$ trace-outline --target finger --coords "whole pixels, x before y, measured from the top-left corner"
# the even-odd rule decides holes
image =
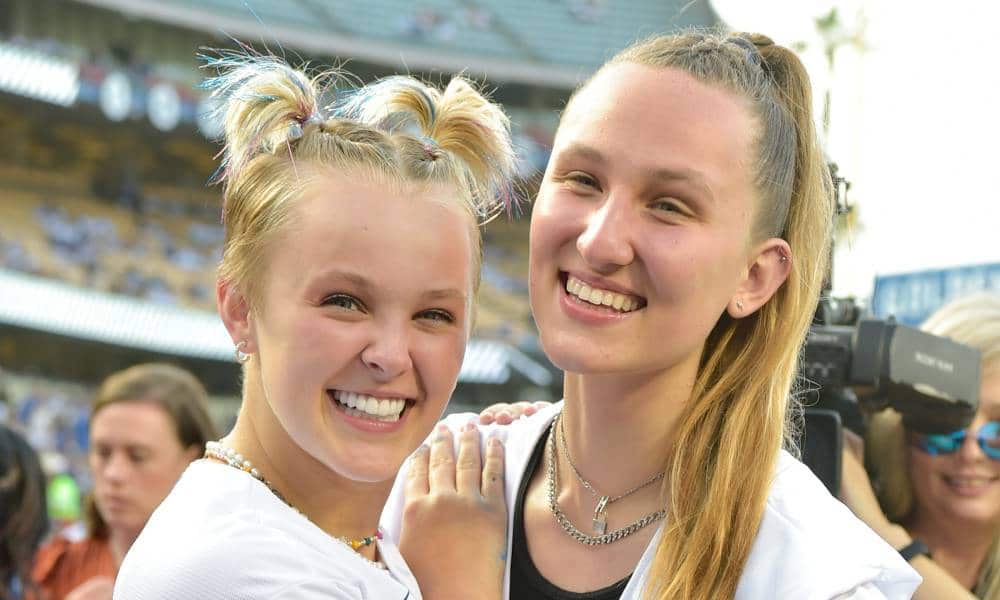
[[[537,401],[532,404],[535,411],[540,411],[551,405],[553,403],[546,401]]]
[[[492,413],[486,412],[480,414],[479,420],[480,424],[485,425],[491,425],[494,421],[494,417]]]
[[[506,408],[495,413],[495,422],[502,425],[508,425],[512,423],[514,419],[511,413]]]
[[[429,462],[429,447],[424,444],[419,447],[413,454],[410,459],[405,484],[405,492],[406,498],[414,498],[428,494],[429,490],[428,476]]]
[[[481,411],[480,416],[485,416],[494,417],[499,410],[508,407],[507,403],[496,403],[487,407]]]
[[[496,437],[490,437],[487,442],[482,474],[482,495],[489,502],[504,501],[504,449],[500,440]]]
[[[455,491],[455,465],[453,435],[449,428],[443,424],[438,426],[437,434],[431,444],[429,462],[429,490],[431,494],[450,491]]]
[[[520,401],[511,405],[510,410],[514,419],[515,420],[525,415],[530,414],[528,411],[530,408],[530,403],[526,401]]]
[[[456,464],[456,489],[460,494],[473,495],[479,495],[481,490],[481,478],[482,470],[479,429],[471,422],[466,424],[459,436],[459,449]]]

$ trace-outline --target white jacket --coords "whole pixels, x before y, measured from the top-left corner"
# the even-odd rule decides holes
[[[920,576],[894,550],[836,499],[828,491],[809,469],[786,452],[781,451],[762,522],[736,592],[736,600],[786,599],[803,600],[899,600],[911,598],[921,581]],[[508,426],[483,427],[483,442],[490,435],[498,435],[505,443],[506,500],[508,508],[508,547],[512,547],[513,509],[526,465],[536,444],[548,431],[549,425],[562,406],[562,401]],[[382,516],[382,527],[392,539],[398,540],[404,501],[404,464]],[[639,600],[662,526],[641,557],[621,599]],[[474,415],[456,413],[444,421],[456,434]],[[508,561],[504,584],[505,598],[509,592],[510,565]]]

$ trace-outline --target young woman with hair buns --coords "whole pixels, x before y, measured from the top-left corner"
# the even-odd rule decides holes
[[[532,310],[546,355],[565,372],[563,401],[504,427],[510,555],[504,591],[513,600],[642,598],[659,600],[909,598],[920,579],[898,554],[840,504],[806,468],[782,448],[795,429],[794,385],[799,354],[826,277],[834,209],[826,165],[814,132],[808,76],[795,54],[763,36],[693,32],[650,38],[621,51],[576,91],[563,113],[532,216],[529,261]],[[436,561],[456,561],[433,535],[450,517],[422,496],[407,497],[407,475],[401,475],[383,518],[388,529],[438,548]],[[430,550],[414,543],[405,557],[416,562]]]
[[[207,83],[224,102],[226,148],[223,165],[225,242],[218,283],[218,308],[243,367],[242,403],[234,429],[193,464],[151,519],[121,566],[114,596],[123,600],[213,598],[417,599],[422,596],[431,600],[465,597],[465,590],[478,589],[477,598],[499,597],[505,511],[502,496],[502,447],[489,442],[482,453],[474,424],[455,436],[446,428],[427,446],[420,446],[434,428],[456,384],[473,318],[481,252],[479,224],[503,208],[514,163],[507,116],[459,77],[441,91],[408,77],[391,77],[346,93],[330,107],[320,109],[321,83],[273,58],[226,55],[210,63],[222,73]],[[412,572],[378,527],[379,516],[401,462],[417,448],[418,459],[475,467],[424,480],[424,493],[444,496],[471,536],[453,542],[471,562],[461,568]],[[458,458],[452,456],[453,439],[458,438]]]

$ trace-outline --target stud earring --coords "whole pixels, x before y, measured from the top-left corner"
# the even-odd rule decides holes
[[[244,349],[248,343],[244,340],[237,343],[235,349],[235,356],[237,363],[244,364],[250,360],[251,354],[245,352]]]
[[[742,300],[738,298],[735,303],[736,305],[737,310],[741,312],[743,311],[744,307]]]

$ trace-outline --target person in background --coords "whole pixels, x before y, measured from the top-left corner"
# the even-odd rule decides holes
[[[546,356],[565,372],[563,401],[497,431],[505,438],[507,504],[511,507],[507,595],[516,600],[563,598],[689,600],[785,598],[838,599],[909,598],[920,579],[898,554],[835,499],[809,470],[782,447],[795,429],[791,387],[827,270],[834,210],[829,173],[814,131],[810,83],[796,54],[761,35],[685,32],[641,41],[616,55],[575,92],[561,116],[551,157],[531,215],[529,274],[532,311]],[[450,553],[449,538],[461,534],[461,521],[412,489],[413,467],[398,480],[383,517],[413,565],[462,563],[464,556]],[[455,429],[469,416],[446,420]]]
[[[114,580],[121,562],[154,510],[167,495],[189,463],[203,454],[206,442],[217,436],[207,408],[207,394],[200,382],[189,372],[168,364],[149,363],[134,366],[107,377],[95,394],[90,418],[89,439],[89,461],[95,488],[86,505],[87,537],[75,542],[59,535],[42,547],[36,558],[32,577],[42,592],[41,600],[107,600],[111,598]]]
[[[877,497],[864,467],[853,452],[844,451],[841,497],[847,505],[875,531],[896,548],[905,549],[912,565],[925,579],[913,598],[928,600],[1000,599],[1000,294],[978,293],[949,302],[925,321],[922,330],[979,349],[982,357],[982,375],[979,405],[975,418],[966,429],[943,435],[925,435],[905,428],[900,413],[889,408],[870,417],[864,452],[878,490]]]
[[[34,591],[34,585],[30,577],[33,557],[49,526],[45,510],[45,476],[41,468],[38,456],[21,435],[0,423],[0,600],[19,600],[27,593]]]

